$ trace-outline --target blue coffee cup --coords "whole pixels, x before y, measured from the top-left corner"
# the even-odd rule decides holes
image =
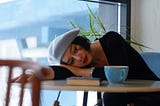
[[[126,79],[128,75],[128,66],[104,66],[104,71],[106,78],[107,79],[109,83],[121,83],[126,80]]]

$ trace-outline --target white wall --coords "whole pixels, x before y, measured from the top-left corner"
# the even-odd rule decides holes
[[[160,0],[131,0],[132,5],[131,6],[131,35],[133,39],[135,39],[139,42],[143,44],[152,48],[152,49],[143,48],[143,51],[147,51],[152,52],[150,51],[160,52]],[[139,50],[138,48],[135,49]]]

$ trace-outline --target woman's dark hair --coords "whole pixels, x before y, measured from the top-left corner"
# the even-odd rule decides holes
[[[85,50],[90,51],[90,40],[87,38],[83,36],[78,36],[72,41],[72,45],[73,44],[79,45],[85,49]]]
[[[80,46],[85,49],[85,50],[90,51],[90,40],[85,37],[81,36],[77,36],[72,42],[72,44],[75,44]],[[67,63],[66,63],[61,60],[60,63],[62,64],[66,64],[67,66]]]

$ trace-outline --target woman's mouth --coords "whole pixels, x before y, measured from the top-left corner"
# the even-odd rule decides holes
[[[86,55],[83,61],[84,65],[86,62],[87,64],[88,58]]]

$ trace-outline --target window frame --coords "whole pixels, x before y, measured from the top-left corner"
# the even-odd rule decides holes
[[[125,8],[127,8],[126,13],[126,23],[127,27],[126,32],[126,39],[129,40],[132,38],[130,36],[131,32],[131,28],[130,30],[131,26],[131,0],[79,0],[82,1],[91,2],[103,4],[107,4],[120,3],[125,3],[127,7]]]

